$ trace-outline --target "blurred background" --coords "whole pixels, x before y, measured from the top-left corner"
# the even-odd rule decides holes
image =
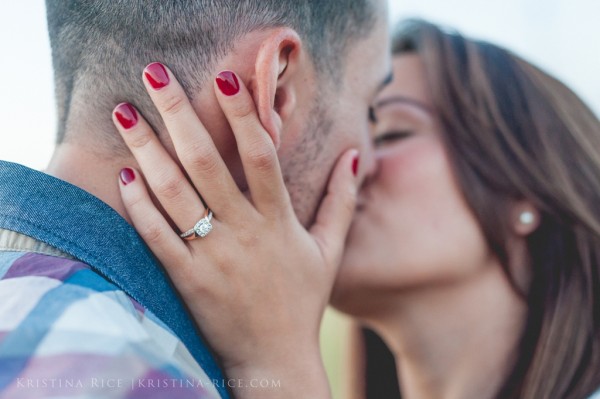
[[[389,0],[391,22],[408,17],[421,17],[456,28],[468,35],[489,40],[504,45],[556,75],[573,88],[600,114],[600,80],[597,75],[600,70],[600,25],[597,21],[600,10],[600,1],[596,0],[425,0]],[[0,15],[0,50],[3,58],[0,64],[0,118],[2,122],[0,148],[0,159],[18,162],[36,169],[44,169],[52,153],[55,123],[51,61],[46,26],[44,0],[30,0],[22,1],[0,0],[3,9]]]
[[[409,17],[420,17],[458,29],[466,35],[491,41],[509,48],[563,80],[581,96],[600,116],[600,80],[597,75],[600,70],[600,25],[597,21],[600,11],[600,1],[595,0],[390,0],[390,22]],[[0,119],[2,123],[0,130],[0,159],[21,163],[36,169],[45,169],[53,150],[55,119],[50,51],[46,30],[44,0],[11,1],[1,0],[2,4],[0,19],[0,52],[2,56],[0,63]],[[347,357],[345,352],[347,319],[329,310],[323,327],[322,344],[335,395],[340,399],[345,396],[340,389]]]

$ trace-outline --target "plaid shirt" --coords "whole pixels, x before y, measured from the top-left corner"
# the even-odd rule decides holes
[[[92,195],[68,183],[17,164],[0,161],[0,398],[229,398],[226,383],[216,363],[157,262],[134,229],[110,207]]]
[[[152,313],[94,271],[87,265],[68,256],[57,256],[58,252],[30,238],[7,230],[0,230],[0,398],[31,398],[50,397],[83,398],[143,398],[158,397],[181,398],[215,398],[219,396],[210,380],[175,334]]]

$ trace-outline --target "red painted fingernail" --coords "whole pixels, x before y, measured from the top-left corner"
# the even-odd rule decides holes
[[[222,93],[228,96],[232,96],[238,93],[240,88],[239,83],[237,77],[233,72],[229,71],[222,71],[217,75],[216,80],[218,86]]]
[[[121,181],[124,185],[126,185],[134,181],[135,179],[135,174],[132,168],[123,168],[120,172],[119,176]]]
[[[160,63],[156,62],[150,64],[145,68],[144,73],[145,77],[153,88],[157,90],[162,88],[168,85],[170,81],[166,68]]]
[[[356,177],[358,173],[359,161],[359,156],[357,153],[354,158],[352,164],[352,170],[355,177]]]
[[[138,121],[138,117],[137,113],[135,109],[131,104],[125,103],[121,103],[115,107],[114,112],[117,119],[124,129],[129,129],[136,125]]]

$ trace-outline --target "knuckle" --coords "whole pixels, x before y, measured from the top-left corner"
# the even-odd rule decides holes
[[[193,171],[198,171],[204,173],[210,173],[215,172],[218,168],[218,156],[215,151],[203,149],[202,150],[196,151],[188,155],[188,163]]]
[[[130,148],[134,148],[138,149],[143,147],[149,144],[153,138],[149,133],[142,130],[130,135],[129,134],[127,142]]]
[[[219,268],[225,267],[229,266],[230,268],[232,264],[235,264],[235,261],[230,254],[222,252],[215,252],[211,253],[211,259],[213,260],[213,264]],[[203,253],[203,256],[206,256],[206,253]]]
[[[170,177],[162,180],[157,187],[157,194],[167,199],[171,200],[179,197],[184,192],[185,183],[184,178]]]
[[[181,96],[176,94],[174,95],[169,95],[163,98],[160,103],[161,108],[163,113],[170,116],[176,115],[184,108],[186,100]]]
[[[198,278],[197,274],[190,271],[190,272],[185,275],[183,279],[186,283],[184,284],[182,289],[183,293],[188,293],[190,296],[190,298],[212,298],[214,295],[213,291],[208,286],[204,284],[202,280]]]
[[[248,160],[253,167],[259,170],[265,171],[273,169],[276,163],[276,157],[274,153],[271,149],[262,147],[256,148],[248,153]]]
[[[163,231],[158,225],[151,223],[139,229],[141,237],[143,238],[146,243],[150,246],[157,244],[162,241],[163,237]]]
[[[241,121],[248,121],[254,117],[254,109],[251,104],[245,102],[241,102],[234,105],[232,109],[233,116]]]
[[[241,246],[245,248],[256,248],[260,244],[260,240],[257,232],[253,230],[249,231],[244,229],[238,235],[238,240]]]

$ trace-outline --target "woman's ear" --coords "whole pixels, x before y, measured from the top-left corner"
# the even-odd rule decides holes
[[[298,94],[298,80],[303,78],[301,73],[302,69],[300,64],[305,57],[301,57],[303,49],[301,40],[296,32],[289,28],[276,28],[271,31],[260,46],[257,53],[255,69],[256,76],[252,86],[252,92],[261,122],[271,136],[276,148],[280,146],[282,127],[287,119],[292,115],[296,106]]]
[[[513,232],[517,235],[523,237],[528,235],[535,231],[539,227],[541,220],[540,212],[530,202],[523,200],[513,203],[511,211],[511,223],[513,228]]]

